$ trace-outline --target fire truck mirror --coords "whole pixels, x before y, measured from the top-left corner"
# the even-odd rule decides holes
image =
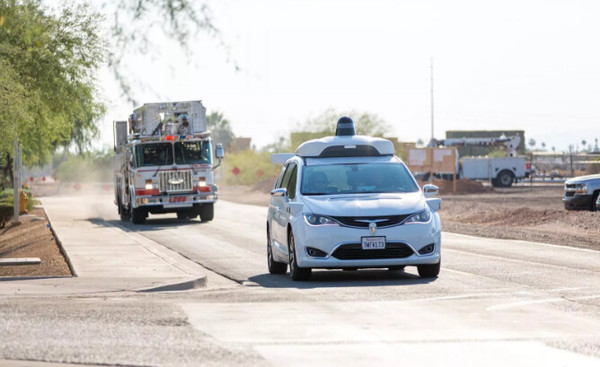
[[[222,159],[224,156],[224,149],[222,145],[222,144],[218,143],[216,147],[216,156],[218,159]]]

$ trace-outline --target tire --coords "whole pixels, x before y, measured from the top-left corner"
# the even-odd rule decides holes
[[[200,218],[202,222],[207,222],[213,220],[214,216],[214,204],[210,203],[212,204],[204,204],[200,207],[199,214]]]
[[[288,241],[289,259],[290,275],[293,281],[305,281],[310,279],[311,275],[311,268],[300,268],[297,263],[297,259],[295,255],[296,254],[295,241],[294,236],[292,232],[290,232]]]
[[[287,264],[275,261],[272,254],[272,250],[270,238],[270,232],[267,227],[267,261],[268,269],[270,274],[285,274],[287,271]]]
[[[417,265],[417,269],[420,277],[423,278],[435,278],[439,275],[441,263],[441,261],[436,264]]]
[[[130,220],[130,216],[129,213],[121,203],[121,201],[119,198],[117,201],[118,211],[120,218],[121,221],[127,222]]]
[[[144,224],[146,220],[147,213],[146,209],[142,208],[132,208],[131,211],[131,220],[133,224]]]
[[[177,218],[181,220],[185,220],[190,219],[189,211],[185,210],[187,211],[180,211],[176,212],[177,216]]]
[[[600,207],[597,204],[598,199],[600,192],[600,191],[598,191],[593,194],[593,197],[590,209],[592,211],[600,211]]]
[[[514,174],[511,172],[507,170],[503,170],[497,175],[496,179],[492,181],[493,186],[498,187],[511,187],[514,179]]]

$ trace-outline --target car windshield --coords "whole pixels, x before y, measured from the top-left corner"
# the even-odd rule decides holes
[[[135,154],[137,167],[169,165],[173,163],[172,143],[154,143],[137,145],[135,148]]]
[[[325,195],[342,193],[346,194],[363,193],[396,193],[415,192],[419,190],[410,173],[404,165],[395,163],[371,163],[367,164],[340,164],[305,166],[302,174],[301,191],[302,195]]]
[[[175,162],[178,164],[211,164],[211,145],[209,141],[186,141],[184,142],[178,142],[174,144],[175,152]]]

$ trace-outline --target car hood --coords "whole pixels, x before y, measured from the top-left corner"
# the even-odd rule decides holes
[[[304,196],[303,200],[307,207],[312,213],[324,215],[339,216],[379,216],[409,214],[421,211],[425,208],[425,200],[420,192],[411,193],[393,194],[389,193],[383,194],[354,194],[340,195],[318,196]]]
[[[565,184],[583,183],[586,182],[596,180],[600,180],[600,174],[596,174],[592,175],[582,176],[572,178],[566,181]]]

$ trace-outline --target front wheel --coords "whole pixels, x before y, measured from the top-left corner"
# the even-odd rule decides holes
[[[202,204],[199,211],[199,215],[202,222],[207,222],[213,220],[214,216],[214,205],[215,204],[212,203],[208,204]]]
[[[290,231],[288,243],[289,249],[289,259],[290,275],[293,281],[302,281],[309,280],[311,276],[311,268],[302,268],[298,266],[296,252],[294,235]]]
[[[600,211],[600,207],[599,203],[600,199],[599,194],[600,196],[600,191],[594,193],[592,202],[590,210],[593,211]]]
[[[121,221],[125,221],[126,222],[130,220],[130,215],[128,210],[121,204],[121,200],[119,198],[117,201],[118,211],[120,218]]]
[[[146,220],[147,213],[146,209],[142,208],[132,208],[131,211],[131,220],[133,224],[144,224]]]
[[[270,232],[267,228],[267,255],[268,269],[270,274],[285,274],[287,270],[287,264],[275,261],[273,257],[271,244],[270,237]]]
[[[191,218],[190,212],[186,210],[184,211],[179,211],[176,213],[179,220],[187,220]]]
[[[441,261],[441,260],[436,264],[435,264],[418,265],[417,268],[419,275],[422,278],[434,278],[438,276],[440,271]]]

